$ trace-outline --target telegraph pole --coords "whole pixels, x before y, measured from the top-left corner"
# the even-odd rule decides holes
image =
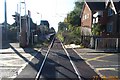
[[[6,0],[4,2],[4,16],[5,20],[4,24],[5,30],[5,38],[7,42],[7,9]]]

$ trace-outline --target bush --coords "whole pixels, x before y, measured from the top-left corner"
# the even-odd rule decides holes
[[[80,36],[81,32],[80,30],[80,26],[78,27],[76,27],[69,25],[67,30],[65,31],[59,31],[57,34],[58,39],[62,41],[63,42],[65,43],[63,44],[75,44],[80,45],[81,40]]]
[[[95,35],[100,35],[101,27],[101,25],[97,23],[95,24],[93,24],[92,27],[92,34]]]
[[[63,33],[62,32],[58,32],[57,34],[57,38],[61,41],[63,42],[64,40],[64,36],[62,35]]]
[[[64,37],[64,44],[75,44],[79,45],[81,41],[80,42],[81,38],[80,40],[80,34],[79,36],[75,34],[73,33],[75,32],[69,32],[65,34]]]

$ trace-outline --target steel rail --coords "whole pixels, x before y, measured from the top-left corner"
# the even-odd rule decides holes
[[[62,42],[61,43],[61,44],[68,57],[73,68],[75,72],[78,77],[79,80],[82,80],[81,75],[78,69],[72,60],[68,52],[64,46]]]
[[[56,38],[53,38],[49,47],[48,46],[48,50],[45,56],[40,68],[35,78],[35,80],[39,80],[39,78],[40,76],[45,63],[50,50],[54,42],[54,39]]]

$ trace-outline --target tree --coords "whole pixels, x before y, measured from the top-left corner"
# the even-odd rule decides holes
[[[82,10],[83,2],[81,2],[81,3],[77,1],[76,3],[75,1],[75,5],[74,10],[67,14],[67,16],[64,20],[64,22],[59,22],[58,25],[58,31],[57,35],[60,40],[63,41],[64,41],[65,44],[72,44],[70,43],[80,44],[81,40],[80,42],[80,14]]]
[[[79,26],[80,24],[80,20],[79,15],[76,14],[75,11],[71,11],[67,16],[67,19],[68,23],[72,25],[73,26]]]
[[[55,33],[55,30],[52,26],[50,29],[50,33]]]
[[[75,5],[74,10],[78,16],[79,14],[80,16],[81,10],[82,12],[82,7],[84,3],[85,2],[77,2],[79,1],[75,2]]]
[[[58,32],[61,31],[65,31],[67,27],[67,24],[63,22],[59,22],[58,25]]]
[[[81,2],[75,2],[75,6],[73,11],[72,11],[68,14],[67,15],[67,22],[73,26],[80,26],[80,14],[82,10],[83,2],[79,3]],[[64,21],[65,21],[65,20],[64,19]]]

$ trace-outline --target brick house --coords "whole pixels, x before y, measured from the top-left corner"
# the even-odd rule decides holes
[[[113,2],[113,0],[108,0],[106,3],[107,19],[106,28],[105,33],[106,31],[105,36],[108,35],[110,37],[115,37],[120,38],[120,23],[119,25],[120,21],[120,1],[118,2]]]
[[[103,11],[105,10],[105,3],[104,2],[87,2],[85,1],[85,2],[82,9],[82,12],[80,17],[81,17],[81,35],[84,36],[84,37],[82,37],[82,42],[86,47],[89,46],[91,37],[89,37],[89,36],[94,36],[92,35],[92,27],[94,23],[100,23],[101,24],[101,27],[104,27],[106,23],[107,20],[105,20],[106,18],[104,17],[106,15],[106,12]],[[103,18],[105,21],[103,21]],[[85,37],[85,36],[88,36],[88,37]]]
[[[94,38],[93,42],[92,40],[92,46],[93,44],[95,48],[96,43],[95,45],[95,41],[97,41],[97,44],[101,44],[99,45],[103,44],[102,48],[103,46],[103,48],[107,46],[107,47],[109,46],[113,46],[115,47],[117,43],[118,46],[116,47],[120,46],[120,39],[117,38],[119,38],[120,38],[120,23],[119,25],[120,19],[120,2],[113,2],[113,0],[108,0],[104,2],[86,2],[86,0],[83,6],[82,12],[80,18],[81,16],[81,35],[84,36],[92,36],[92,37],[96,35],[94,35],[92,34],[92,30],[93,24],[98,23],[100,24],[101,32],[100,30],[99,40]],[[89,37],[89,39],[85,38],[87,37],[82,37],[82,42],[87,43],[87,47],[89,44],[91,47],[91,37]],[[111,44],[111,40],[113,43],[112,45],[108,45]],[[110,38],[116,38],[116,39],[108,39]],[[87,39],[88,41],[84,41]]]
[[[105,25],[105,22],[103,21],[105,13],[104,14],[105,7],[105,3],[103,2],[88,2],[84,1],[86,2],[84,3],[81,15],[81,34],[84,35],[92,35],[91,31],[93,23],[94,24],[95,23],[99,23],[103,25]]]
[[[97,23],[101,24],[102,31],[101,32],[100,36],[105,37],[119,37],[120,35],[120,23],[119,25],[120,19],[120,2],[113,2],[113,0],[108,0],[105,2],[88,2],[84,1],[86,2],[84,3],[81,15],[81,34],[84,35],[92,35],[91,31],[92,27],[93,24]]]

